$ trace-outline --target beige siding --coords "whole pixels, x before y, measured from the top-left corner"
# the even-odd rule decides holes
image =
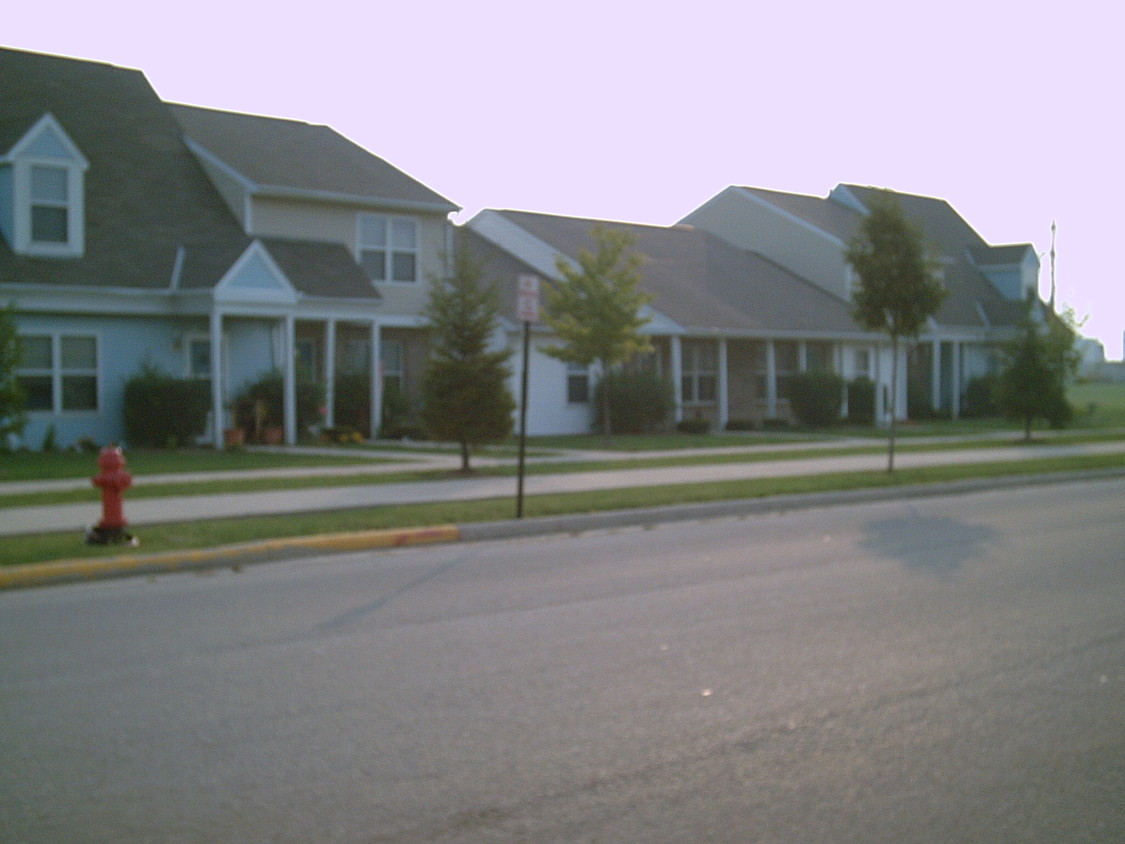
[[[355,255],[358,225],[357,216],[369,210],[342,205],[285,199],[257,198],[254,204],[252,234],[265,237],[277,237],[342,243]],[[426,306],[430,278],[443,275],[447,225],[446,217],[439,214],[424,215],[373,211],[369,213],[386,213],[392,216],[412,218],[418,223],[418,241],[417,281],[410,283],[381,282],[377,288],[383,297],[380,314],[401,316],[420,314]]]

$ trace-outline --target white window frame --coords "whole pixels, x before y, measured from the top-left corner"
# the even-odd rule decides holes
[[[699,341],[685,340],[682,345],[681,372],[681,392],[683,405],[712,405],[718,401],[718,350],[715,344],[709,341]],[[707,381],[711,384],[711,396],[706,398],[702,397],[701,385]]]
[[[591,383],[589,367],[583,364],[567,361],[566,366],[565,393],[568,404],[588,404],[590,400],[590,387]],[[582,398],[575,397],[582,394]]]
[[[17,379],[31,377],[49,377],[51,382],[51,407],[31,409],[27,412],[57,415],[76,415],[98,413],[102,407],[101,344],[98,334],[70,332],[33,332],[20,335],[21,339],[33,337],[48,338],[50,343],[50,361],[47,367],[20,366],[16,372]],[[94,407],[71,408],[65,407],[65,382],[68,377],[94,378]],[[94,355],[94,367],[66,367],[63,361],[63,345],[65,340],[76,340],[93,341]]]
[[[18,142],[7,157],[0,157],[0,165],[11,165],[13,206],[11,214],[12,231],[7,231],[14,253],[38,257],[57,258],[79,257],[84,253],[85,229],[84,177],[88,162],[52,115],[46,114]],[[66,208],[66,241],[34,240],[33,211],[35,207]],[[35,171],[40,168],[65,172],[65,201],[34,197],[33,183]],[[43,142],[49,136],[51,142]]]
[[[370,278],[373,283],[406,284],[416,284],[419,277],[419,247],[420,229],[418,221],[413,218],[371,213],[362,213],[357,216],[356,247],[356,260],[367,273],[371,264],[365,260],[365,253],[382,253],[382,277]],[[412,263],[410,277],[398,272],[396,258],[409,257]],[[365,237],[365,232],[370,224],[382,228],[382,237],[370,243]],[[410,233],[409,237],[410,243],[406,243],[396,232],[396,227],[409,227]]]
[[[380,345],[381,358],[380,363],[382,382],[385,390],[388,386],[392,386],[404,395],[405,387],[405,345],[401,340],[383,339]]]

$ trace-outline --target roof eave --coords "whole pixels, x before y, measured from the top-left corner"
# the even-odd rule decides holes
[[[254,196],[266,198],[291,199],[331,203],[342,203],[360,207],[406,211],[413,212],[450,214],[460,211],[462,207],[450,202],[434,202],[401,200],[370,196],[297,188],[288,186],[259,184],[253,186],[251,191]]]

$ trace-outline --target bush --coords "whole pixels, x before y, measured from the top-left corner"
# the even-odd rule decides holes
[[[847,387],[848,393],[848,421],[853,424],[862,425],[873,425],[875,420],[875,383],[869,378],[862,376],[849,382]]]
[[[677,423],[676,428],[678,432],[695,435],[700,435],[708,433],[711,429],[711,422],[707,419],[686,419]]]
[[[260,428],[284,425],[284,398],[283,377],[280,371],[274,370],[261,377],[258,381],[245,386],[235,399],[234,406],[235,425],[251,433],[260,434]],[[318,387],[310,381],[298,378],[296,386],[297,431],[304,431],[320,420],[321,395]]]
[[[395,384],[386,384],[384,390],[381,423],[378,436],[383,439],[410,439],[421,440],[427,437],[411,399]]]
[[[975,418],[999,416],[999,408],[995,399],[995,394],[998,378],[994,375],[987,375],[971,379],[966,387],[961,415],[965,417]]]
[[[337,376],[335,380],[335,423],[338,428],[349,428],[365,437],[370,436],[374,433],[371,428],[371,377],[366,373],[350,373]]]
[[[631,434],[647,433],[666,429],[674,407],[673,388],[671,382],[650,372],[614,370],[602,377],[595,388],[596,428],[602,430],[603,396],[607,390],[612,433]]]
[[[789,400],[791,410],[800,422],[808,427],[821,428],[830,426],[838,421],[843,398],[844,382],[840,376],[831,372],[806,372],[792,376],[789,380]]]
[[[141,371],[126,382],[124,390],[124,409],[123,416],[126,438],[131,445],[163,448],[192,444],[194,440],[204,434],[211,401],[208,381],[176,378],[146,364]]]
[[[727,422],[726,429],[727,431],[736,432],[744,432],[754,430],[754,424],[752,420],[748,419],[732,419]]]

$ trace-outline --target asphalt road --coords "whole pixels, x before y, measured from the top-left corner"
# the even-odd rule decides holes
[[[1057,842],[1125,842],[1125,481],[1116,480],[822,509],[592,534],[440,546],[274,564],[204,575],[179,575],[0,593],[0,842],[51,842]]]

